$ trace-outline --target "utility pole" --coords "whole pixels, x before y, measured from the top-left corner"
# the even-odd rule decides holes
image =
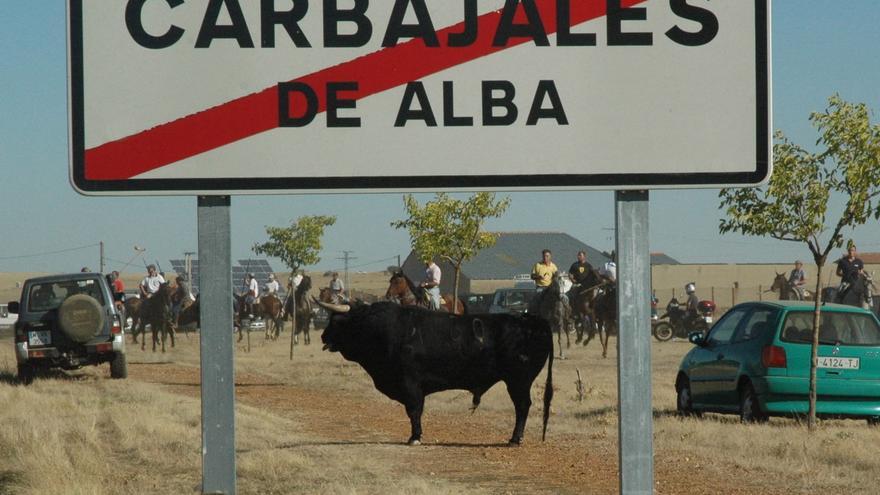
[[[350,296],[351,290],[349,274],[349,261],[357,259],[357,257],[353,257],[350,255],[354,252],[345,250],[341,252],[343,252],[343,257],[335,258],[344,261],[344,279],[345,289]]]
[[[104,251],[104,242],[100,240],[99,244],[100,250],[99,272],[100,273],[104,273],[105,260]]]
[[[402,270],[401,261],[401,256],[399,253],[397,256],[397,265],[398,269]]]

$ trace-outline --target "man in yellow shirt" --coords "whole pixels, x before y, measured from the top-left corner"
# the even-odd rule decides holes
[[[535,281],[537,291],[540,292],[547,288],[551,285],[553,277],[556,273],[558,269],[552,261],[552,252],[548,249],[544,249],[542,252],[542,261],[535,264],[530,278]]]

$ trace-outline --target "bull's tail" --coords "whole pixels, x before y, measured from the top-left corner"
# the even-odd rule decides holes
[[[552,336],[551,338],[551,347],[548,359],[548,369],[543,400],[543,426],[542,441],[545,441],[553,394],[552,373],[553,357],[554,351],[552,347]]]

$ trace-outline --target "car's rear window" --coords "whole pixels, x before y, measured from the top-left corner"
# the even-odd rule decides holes
[[[76,294],[86,294],[96,299],[102,305],[104,305],[104,300],[100,286],[96,280],[80,280],[76,281],[69,281],[34,284],[30,289],[28,295],[28,312],[38,312],[52,310],[58,308],[65,299]]]
[[[880,346],[880,327],[870,314],[857,313],[823,312],[820,317],[819,334],[819,341],[823,344]],[[781,339],[786,342],[803,343],[812,343],[813,312],[804,311],[802,312],[792,312],[787,315],[782,330]]]

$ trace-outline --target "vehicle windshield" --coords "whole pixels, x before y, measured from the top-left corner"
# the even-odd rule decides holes
[[[57,309],[65,299],[73,295],[80,294],[86,294],[96,299],[102,305],[104,305],[104,299],[100,289],[100,285],[94,280],[81,280],[77,281],[67,281],[35,284],[30,288],[28,300],[28,312],[39,312]]]
[[[862,313],[823,312],[820,316],[819,335],[820,344],[837,345],[852,345],[875,346],[880,345],[880,327],[871,315]],[[811,310],[810,311],[792,312],[786,316],[781,337],[782,341],[798,343],[812,343],[813,314]]]
[[[534,296],[534,291],[526,290],[522,291],[516,290],[518,291],[504,291],[496,293],[494,304],[506,308],[518,308],[527,306]]]

